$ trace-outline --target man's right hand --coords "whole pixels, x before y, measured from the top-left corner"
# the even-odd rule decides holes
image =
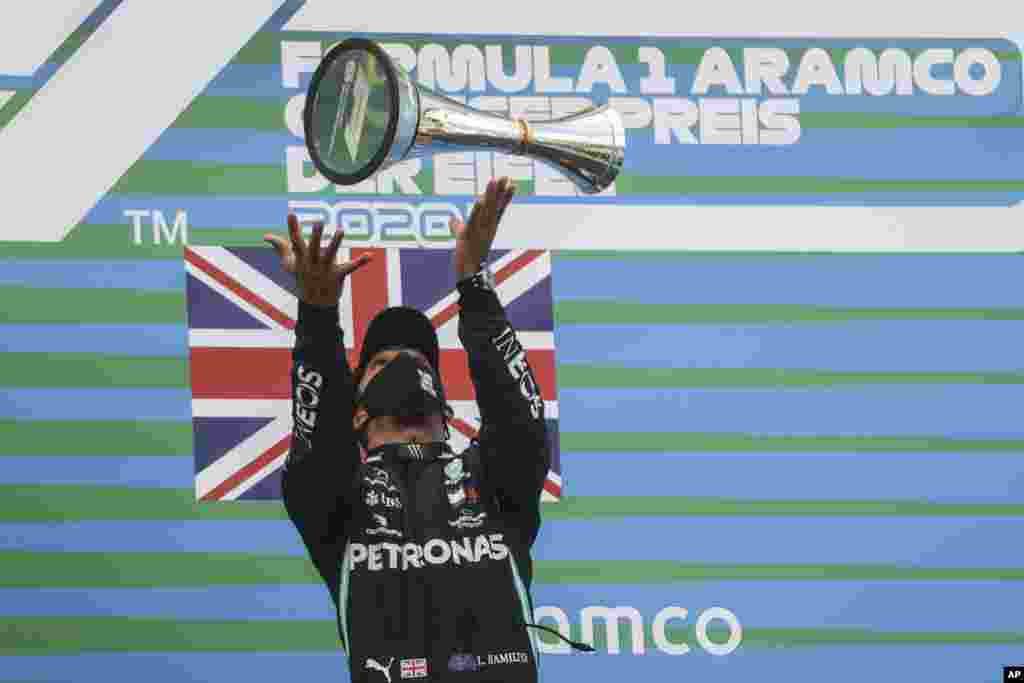
[[[342,263],[334,262],[344,233],[339,228],[325,249],[321,249],[323,223],[315,223],[309,243],[303,240],[298,220],[294,214],[288,214],[289,240],[274,234],[264,234],[264,240],[273,246],[281,259],[282,268],[296,276],[301,300],[308,304],[322,306],[336,306],[341,296],[345,278],[370,260],[371,256],[365,255],[355,260]]]

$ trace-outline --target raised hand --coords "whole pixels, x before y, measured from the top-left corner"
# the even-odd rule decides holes
[[[503,177],[497,180],[490,180],[484,196],[475,203],[467,224],[454,218],[450,221],[450,227],[455,237],[454,267],[457,281],[476,273],[482,261],[487,257],[496,234],[502,215],[514,196],[516,188],[509,178]]]
[[[345,278],[370,260],[369,254],[341,264],[334,262],[344,233],[340,229],[336,231],[326,249],[321,249],[323,223],[315,223],[308,245],[303,239],[298,220],[293,213],[288,216],[289,240],[274,234],[264,234],[264,240],[273,246],[281,259],[282,269],[296,276],[301,300],[309,304],[323,306],[336,306],[342,294]]]

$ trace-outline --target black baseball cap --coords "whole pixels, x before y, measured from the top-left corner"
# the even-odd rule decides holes
[[[439,344],[436,330],[427,316],[417,309],[406,306],[396,306],[384,309],[372,319],[363,341],[358,367],[355,374],[357,383],[361,378],[371,358],[380,351],[391,348],[410,348],[420,352],[426,357],[436,374],[440,376],[439,359]]]

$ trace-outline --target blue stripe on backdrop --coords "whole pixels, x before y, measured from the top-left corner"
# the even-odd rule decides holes
[[[66,352],[97,353],[128,356],[155,356],[186,357],[188,349],[187,328],[184,324],[161,325],[0,325],[0,336],[5,352]]]
[[[585,559],[589,560],[660,559],[700,563],[895,563],[918,567],[946,567],[950,566],[1005,567],[1013,563],[1006,553],[1006,540],[1024,532],[1024,519],[859,517],[764,516],[757,517],[609,518],[592,521],[550,521],[543,524],[533,556],[540,559]]]
[[[705,389],[683,390],[661,389],[569,389],[559,392],[560,422],[564,431],[666,431],[735,432],[778,435],[811,434],[905,435],[926,434],[968,438],[1019,438],[1024,435],[1024,424],[1020,419],[1020,407],[1024,398],[1024,385],[937,385],[927,386],[881,385],[799,389]]]
[[[1003,127],[969,128],[803,128],[796,144],[771,148],[754,145],[687,145],[682,149],[676,144],[655,144],[653,129],[627,132],[626,168],[629,173],[646,176],[706,177],[711,176],[813,176],[825,178],[858,178],[884,180],[1020,180],[1020,152],[1024,150],[1024,128]],[[956,158],[956,164],[949,164],[949,158]],[[695,127],[692,132],[699,136],[699,129]]]
[[[98,260],[84,261],[64,261],[0,260],[0,286],[16,285],[43,288],[130,288],[136,290],[183,290],[185,283],[185,269],[181,258],[168,260],[103,262]]]
[[[768,151],[755,145],[742,146],[654,144],[653,129],[628,131],[625,172],[639,175],[688,177],[727,176],[808,176],[896,180],[1021,180],[1019,153],[1024,151],[1024,127],[1016,128],[815,128],[803,130],[799,144]],[[148,160],[178,160],[210,163],[284,165],[284,147],[304,144],[302,140],[286,132],[267,132],[244,129],[173,129],[168,129],[143,157]],[[896,149],[902,153],[887,155],[885,165],[879,165],[879,151]],[[949,157],[958,159],[956,165],[947,164]],[[681,154],[687,162],[680,164]]]
[[[556,300],[599,298],[670,304],[796,304],[844,307],[991,307],[1024,305],[1024,292],[1019,285],[1023,259],[1018,255],[865,255],[789,256],[710,255],[691,258],[666,254],[660,258],[609,258],[598,260],[554,259],[553,293]]]
[[[0,485],[18,484],[73,485],[101,485],[105,486],[157,488],[191,488],[194,484],[194,462],[191,455],[173,456],[21,456],[13,455],[0,458]]]
[[[760,368],[823,369],[852,372],[1018,372],[1024,369],[1024,321],[864,321],[806,323],[654,325],[556,325],[555,336],[558,362],[666,368]]]
[[[728,656],[714,657],[695,647],[683,656],[669,656],[649,649],[643,659],[602,654],[582,656],[542,655],[540,680],[546,683],[575,680],[634,680],[640,676],[651,681],[701,680],[793,680],[797,672],[806,672],[806,680],[816,680],[827,674],[831,683],[863,683],[867,681],[969,681],[973,683],[1001,683],[1003,665],[1020,659],[1019,645],[951,644],[911,647],[887,644],[775,648],[740,648]],[[301,675],[303,680],[319,681],[345,680],[348,668],[344,653],[340,651],[327,653],[211,652],[93,653],[65,656],[30,656],[0,657],[0,681],[143,680],[152,683],[227,681],[245,681],[249,683],[279,683]]]
[[[1006,540],[1024,534],[1024,519],[957,517],[862,517],[765,516],[703,517],[611,517],[579,521],[545,520],[534,550],[534,559],[599,561],[628,559],[712,563],[894,563],[917,567],[1008,567],[1014,558],[1007,556]],[[156,521],[133,520],[54,523],[0,523],[0,549],[45,552],[230,552],[305,556],[306,552],[295,529],[288,520],[252,521],[186,520]]]
[[[857,627],[899,631],[963,631],[965,614],[984,614],[985,631],[1018,631],[1021,625],[1019,615],[1005,608],[1019,599],[1020,583],[976,582],[750,581],[704,581],[649,585],[594,584],[578,585],[535,584],[533,590],[535,606],[556,606],[572,616],[596,602],[607,605],[627,605],[638,610],[649,624],[660,610],[670,605],[687,608],[687,620],[671,622],[673,626],[688,624],[692,628],[701,610],[717,605],[731,610],[745,628]],[[331,619],[333,615],[325,586],[318,584],[233,585],[187,588],[0,588],[0,618],[22,616],[130,617],[190,620]]]
[[[777,256],[719,255],[694,258],[666,254],[664,258],[580,260],[555,258],[553,273],[553,293],[555,300],[608,299],[677,304],[795,304],[846,307],[975,307],[1024,306],[1024,293],[1018,285],[1022,259],[1017,255],[956,256],[842,255],[818,256]],[[121,288],[181,291],[185,282],[185,269],[181,259],[105,262],[93,260],[74,261],[0,260],[0,285],[20,285],[50,288]],[[672,282],[674,287],[652,287],[652,283]]]
[[[0,75],[0,90],[32,90],[40,88],[59,68],[58,64],[51,62],[45,62],[39,66],[37,70],[30,76]]]
[[[559,362],[670,368],[803,368],[855,372],[1018,372],[1024,369],[1024,321],[906,321],[892,320],[787,324],[729,325],[708,324],[640,326],[556,325],[557,357]],[[0,325],[5,350],[9,352],[84,352],[120,355],[185,357],[187,353],[187,328],[183,325]]]
[[[563,477],[574,496],[703,496],[760,500],[782,499],[805,500],[905,500],[910,499],[949,503],[1024,503],[1024,470],[1017,455],[1001,453],[803,453],[799,454],[701,453],[652,454],[646,453],[587,453],[562,451]],[[190,489],[194,478],[192,457],[186,456],[4,456],[0,461],[0,485],[88,485]],[[623,472],[643,472],[643,477],[623,477]]]
[[[563,480],[573,496],[679,496],[737,498],[757,500],[783,499],[804,500],[927,500],[935,502],[1024,503],[1024,468],[1019,454],[995,453],[804,453],[800,454],[700,453],[657,454],[641,453],[585,453],[561,451]]]
[[[203,552],[230,552],[306,556],[306,551],[296,530],[288,520],[247,521],[187,520],[152,521],[144,520],[90,520],[77,522],[45,523],[16,523],[0,524],[0,550],[19,550],[41,552]]]
[[[0,617],[23,616],[107,616],[176,619],[187,620],[332,619],[333,613],[325,585],[311,584],[280,584],[245,586],[214,586],[195,588],[0,588]]]
[[[566,389],[559,391],[560,419],[563,431],[683,431],[776,434],[930,435],[969,438],[1022,438],[1024,426],[1019,419],[1019,407],[1024,399],[1024,385],[877,385],[800,389]],[[67,389],[5,388],[0,395],[0,419],[82,420],[87,419],[191,420],[190,389]]]
[[[115,420],[124,419],[147,420],[191,420],[191,394],[189,389],[108,389],[102,388],[70,389],[0,388],[0,419],[83,420]]]
[[[1002,85],[992,95],[984,97],[946,97],[929,95],[916,88],[914,94],[906,96],[830,95],[820,86],[815,86],[806,94],[798,96],[801,112],[855,112],[937,116],[979,116],[1010,115],[1020,110],[1020,61],[1005,61],[1001,63]],[[304,73],[297,88],[283,87],[280,64],[229,64],[203,90],[202,95],[264,98],[281,100],[282,116],[287,98],[305,92],[312,74]],[[580,65],[552,65],[551,75],[555,77],[569,77],[573,83],[568,92],[539,94],[554,97],[591,97],[594,101],[603,102],[610,96],[646,97],[640,94],[639,80],[649,74],[646,65],[619,64],[627,89],[627,93],[614,93],[605,83],[597,84],[590,94],[574,92]],[[668,76],[676,78],[681,91],[676,96],[696,100],[702,96],[688,94],[697,72],[697,64],[672,64],[667,67]],[[447,95],[472,98],[482,95],[510,96],[487,82],[483,90],[448,91],[435,82],[433,90]],[[951,78],[952,65],[936,65],[932,72],[936,78]],[[707,97],[748,97],[744,95],[730,95],[720,86],[709,90]],[[511,97],[536,96],[535,81],[529,86]],[[793,75],[783,81],[792,85]],[[414,69],[412,76],[414,80],[420,79]]]

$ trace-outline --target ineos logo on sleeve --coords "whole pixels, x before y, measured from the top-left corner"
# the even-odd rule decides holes
[[[294,434],[302,439],[308,448],[312,446],[311,440],[316,425],[320,400],[320,392],[323,388],[324,378],[320,373],[309,369],[300,364],[296,369],[297,382],[295,386],[293,398]]]
[[[518,382],[521,395],[529,402],[531,414],[534,419],[539,419],[543,413],[543,400],[540,395],[539,389],[527,360],[527,353],[519,341],[512,327],[506,327],[504,331],[492,339],[495,349],[502,353],[503,359],[511,376]]]

